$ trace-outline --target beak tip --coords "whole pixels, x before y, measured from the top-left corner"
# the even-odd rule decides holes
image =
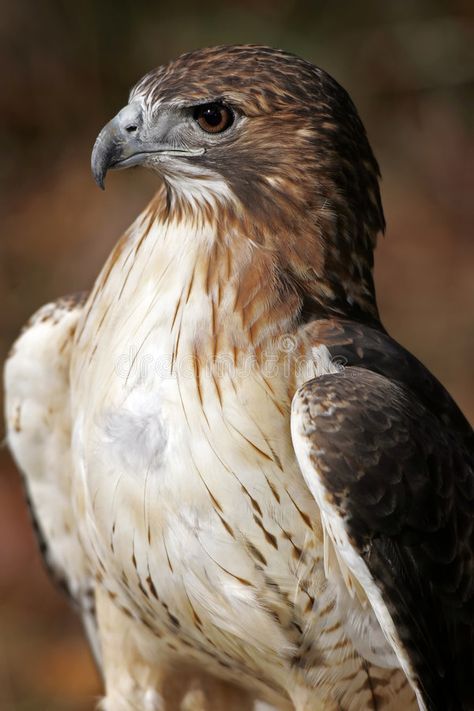
[[[105,190],[105,178],[107,171],[101,161],[96,161],[94,154],[93,156],[91,170],[94,181],[101,190]]]
[[[91,171],[95,182],[101,190],[105,190],[105,180],[109,167],[110,162],[115,146],[114,139],[107,136],[109,123],[101,132],[97,138],[92,151],[91,160]]]
[[[96,178],[95,181],[99,188],[103,191],[105,191],[105,181],[101,178]]]

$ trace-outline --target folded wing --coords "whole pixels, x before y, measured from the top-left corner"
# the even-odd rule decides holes
[[[420,708],[435,711],[474,709],[474,483],[472,431],[438,382],[410,355],[383,333],[373,334],[369,328],[353,349],[354,337],[339,338],[338,344],[326,340],[332,357],[344,355],[345,366],[335,373],[324,375],[304,384],[295,395],[292,414],[293,443],[305,481],[318,503],[327,536],[345,574],[339,576],[359,599],[368,598],[368,614],[374,614],[385,636],[416,692]],[[377,357],[376,341],[380,350],[393,352],[385,361]],[[410,381],[410,376],[419,367],[421,376]],[[379,363],[378,373],[371,369],[371,361]],[[438,394],[439,410],[434,408]]]

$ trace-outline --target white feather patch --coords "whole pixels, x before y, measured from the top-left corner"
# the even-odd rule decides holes
[[[161,465],[168,439],[167,428],[162,416],[162,410],[159,393],[153,393],[137,388],[128,397],[124,405],[118,408],[107,411],[103,416],[104,445],[118,467],[134,473],[144,473],[155,470]]]

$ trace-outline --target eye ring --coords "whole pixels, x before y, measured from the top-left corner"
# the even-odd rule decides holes
[[[200,127],[205,132],[214,134],[221,133],[229,128],[234,123],[234,115],[231,109],[223,103],[213,102],[196,106],[193,111],[193,117]]]

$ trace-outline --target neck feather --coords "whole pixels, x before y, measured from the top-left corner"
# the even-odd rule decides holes
[[[343,245],[336,249],[335,227],[331,216],[321,210],[314,228],[314,216],[281,214],[270,221],[246,211],[236,203],[205,202],[191,210],[176,198],[172,202],[164,186],[135,224],[135,229],[118,244],[103,272],[104,284],[133,233],[133,260],[156,263],[156,289],[163,280],[163,269],[170,269],[174,280],[182,281],[174,308],[174,320],[178,320],[182,312],[198,293],[209,312],[197,340],[208,340],[206,349],[214,353],[245,348],[260,352],[284,334],[294,333],[300,324],[314,319],[337,316],[379,323],[371,273],[372,253],[348,256]]]

